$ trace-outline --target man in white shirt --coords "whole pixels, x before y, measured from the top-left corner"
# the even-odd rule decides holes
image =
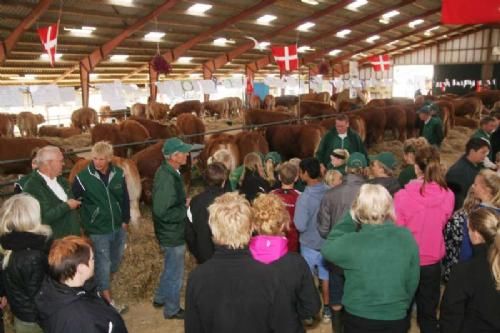
[[[30,176],[24,187],[24,192],[29,193],[39,201],[42,214],[42,223],[52,226],[53,238],[61,238],[68,235],[81,235],[79,217],[79,215],[76,210],[80,205],[80,201],[74,199],[68,182],[65,178],[61,176],[64,163],[64,158],[59,148],[54,146],[45,146],[39,150],[35,158],[39,169]]]

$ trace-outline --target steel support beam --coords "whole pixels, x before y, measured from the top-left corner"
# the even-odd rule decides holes
[[[263,0],[255,5],[226,20],[221,23],[216,25],[202,33],[185,42],[172,50],[170,50],[162,55],[168,63],[174,61],[183,55],[190,49],[197,44],[209,38],[214,34],[254,14],[264,8],[276,2],[278,0]],[[146,69],[148,65],[146,63],[121,79],[127,79],[136,74]]]
[[[88,107],[89,103],[89,99],[90,77],[90,72],[89,70],[82,61],[79,65],[80,81],[81,86],[82,102],[82,106],[84,107]]]
[[[0,64],[2,64],[6,59],[15,46],[17,42],[24,32],[30,28],[36,21],[50,6],[54,0],[40,0],[36,6],[19,24],[10,34],[5,40],[1,42],[0,47]]]

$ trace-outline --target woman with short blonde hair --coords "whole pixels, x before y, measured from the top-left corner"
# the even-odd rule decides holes
[[[28,194],[17,194],[5,201],[0,210],[0,244],[6,252],[3,262],[3,281],[7,299],[14,317],[14,332],[42,333],[42,329],[38,325],[38,312],[34,302],[34,298],[40,287],[47,272],[47,256],[50,244],[51,227],[41,224],[41,213],[40,206],[37,200]]]
[[[418,250],[415,240],[407,229],[396,226],[393,221],[394,217],[393,201],[388,191],[382,185],[366,184],[361,186],[360,190],[352,205],[350,213],[346,214],[333,228],[322,248],[321,252],[325,259],[344,269],[346,279],[342,301],[346,312],[344,318],[344,333],[364,333],[377,332],[406,333],[409,327],[407,314],[419,281],[419,269]]]

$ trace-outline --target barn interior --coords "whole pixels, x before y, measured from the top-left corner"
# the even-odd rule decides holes
[[[372,101],[404,100],[415,113],[425,99],[438,100],[438,95],[447,95],[454,109],[463,108],[463,112],[445,122],[447,135],[441,149],[443,163],[449,167],[463,152],[464,144],[478,125],[481,116],[500,107],[500,20],[455,24],[443,23],[443,0],[165,0],[0,0],[0,116],[10,119],[9,131],[0,134],[0,203],[12,194],[12,183],[23,171],[16,167],[11,173],[4,170],[15,161],[29,167],[30,153],[24,152],[14,155],[5,138],[35,136],[86,158],[93,141],[91,131],[99,123],[120,124],[137,110],[147,119],[166,127],[177,126],[174,106],[197,100],[200,110],[188,109],[203,117],[203,126],[187,132],[178,129],[171,131],[206,147],[211,135],[226,131],[235,136],[274,120],[247,123],[246,110],[257,109],[273,112],[278,103],[266,104],[265,97],[298,96],[293,106],[285,104],[276,113],[289,113],[274,121],[306,123],[333,117],[340,111],[362,108]],[[182,324],[163,321],[162,314],[150,307],[152,294],[162,268],[162,259],[153,234],[150,210],[143,193],[140,207],[141,223],[131,230],[121,273],[112,281],[117,297],[131,305],[131,311],[124,316],[130,332],[183,332]],[[370,143],[369,152],[391,151],[402,161],[403,140],[413,134],[382,127],[383,138]],[[275,59],[272,48],[296,45],[298,69],[282,72]],[[121,156],[129,158],[166,137],[149,135],[127,139],[116,144],[130,144]],[[94,124],[74,130],[73,111],[91,108],[97,117]],[[34,133],[24,132],[16,118],[23,112],[41,115],[43,121],[36,121]],[[51,57],[53,36],[41,41],[40,29],[53,25],[57,26],[57,46]],[[202,189],[199,169],[193,169],[191,196]],[[69,130],[53,136],[36,132],[43,127],[62,127]],[[330,326],[320,324],[307,332],[320,333],[331,332]],[[371,124],[362,118],[366,137],[371,138]],[[186,271],[190,271],[195,264],[193,258],[187,258]],[[141,175],[143,189],[153,181]],[[211,104],[223,100],[228,104],[220,108]],[[452,112],[445,104],[442,109],[445,114]],[[248,141],[258,147],[258,142],[249,137]],[[256,105],[251,102],[255,95],[258,101]],[[419,331],[413,324],[412,333]]]

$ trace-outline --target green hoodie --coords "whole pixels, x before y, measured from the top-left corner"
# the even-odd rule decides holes
[[[356,225],[348,211],[339,223],[334,226],[322,248],[321,252],[325,259],[343,268],[346,278],[342,303],[350,314],[364,318],[375,320],[399,320],[405,318],[418,285],[420,272],[418,247],[410,231],[404,228],[399,227],[388,221],[380,225],[373,225],[363,224],[360,230],[356,232]]]
[[[331,128],[325,135],[321,140],[316,153],[316,158],[326,167],[331,162],[330,155],[334,149],[345,149],[351,154],[354,152],[360,152],[367,157],[366,149],[359,135],[354,131],[349,128],[347,132],[347,136],[345,139],[341,139],[338,135],[336,128]]]

